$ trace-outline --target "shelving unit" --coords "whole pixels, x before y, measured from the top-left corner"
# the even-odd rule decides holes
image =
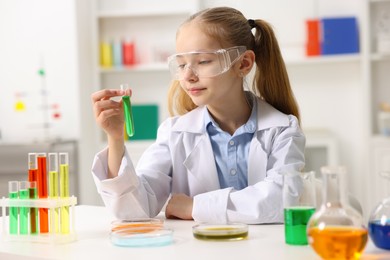
[[[95,54],[94,69],[96,90],[107,88],[118,88],[121,83],[128,83],[133,90],[132,105],[151,104],[158,105],[159,113],[159,123],[168,117],[166,98],[167,92],[171,81],[167,66],[165,62],[168,55],[174,52],[174,44],[177,27],[191,14],[198,10],[198,0],[184,1],[172,0],[166,5],[162,5],[159,1],[151,0],[142,2],[134,1],[125,1],[95,0],[94,5],[94,32]],[[99,45],[102,40],[114,40],[123,39],[130,36],[135,43],[136,64],[131,66],[112,67],[108,68],[100,66],[100,54]],[[135,151],[135,157],[149,145],[149,141],[130,141],[126,145],[131,147],[130,151]],[[104,133],[98,129],[100,138],[99,142],[104,146],[106,142]]]
[[[369,130],[370,141],[369,150],[369,157],[370,165],[366,180],[367,181],[366,190],[368,195],[366,199],[368,209],[372,209],[383,199],[390,196],[390,182],[379,175],[381,171],[390,171],[390,137],[381,135],[378,126],[377,116],[380,109],[378,105],[382,102],[390,103],[390,85],[389,81],[390,63],[390,51],[382,53],[378,51],[377,43],[378,23],[382,12],[386,12],[390,16],[390,0],[368,0],[366,3],[366,13],[368,36],[367,44],[368,48],[367,63],[367,77],[366,82],[368,86],[368,102],[370,106],[369,117],[369,121],[370,125]],[[390,24],[387,26],[390,28]]]

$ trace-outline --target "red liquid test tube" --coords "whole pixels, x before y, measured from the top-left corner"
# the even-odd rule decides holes
[[[48,197],[47,178],[47,162],[46,153],[38,153],[37,159],[38,163],[38,172],[37,177],[38,195],[39,199],[45,199]],[[39,219],[40,233],[48,233],[49,231],[48,216],[48,208],[39,208]]]

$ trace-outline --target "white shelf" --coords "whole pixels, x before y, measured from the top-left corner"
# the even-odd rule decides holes
[[[371,60],[374,61],[390,61],[390,53],[385,54],[381,53],[375,53],[371,54]]]
[[[358,54],[353,54],[331,55],[326,55],[318,56],[295,58],[289,58],[285,59],[286,66],[287,65],[303,65],[322,64],[326,64],[343,63],[356,62],[360,62],[361,60],[361,54],[357,53]]]
[[[108,18],[126,18],[149,17],[180,16],[186,16],[190,13],[189,9],[188,11],[183,11],[179,10],[175,11],[170,11],[162,12],[158,10],[151,11],[147,12],[139,12],[128,10],[119,10],[117,11],[102,11],[97,13],[96,17],[101,19]]]
[[[118,73],[139,72],[153,72],[164,71],[168,72],[168,65],[165,63],[151,63],[149,64],[142,64],[130,66],[113,67],[107,68],[100,67],[100,72],[103,73]]]

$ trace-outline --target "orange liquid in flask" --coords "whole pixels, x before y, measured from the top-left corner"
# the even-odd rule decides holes
[[[368,232],[365,228],[347,227],[328,227],[322,230],[321,231],[318,227],[309,229],[308,234],[310,243],[314,250],[324,259],[359,259],[362,253],[367,242],[368,236]]]

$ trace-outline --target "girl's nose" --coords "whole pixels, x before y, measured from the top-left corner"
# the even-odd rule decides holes
[[[184,71],[183,74],[183,80],[190,81],[196,81],[198,78],[196,71],[190,66],[187,66]]]

